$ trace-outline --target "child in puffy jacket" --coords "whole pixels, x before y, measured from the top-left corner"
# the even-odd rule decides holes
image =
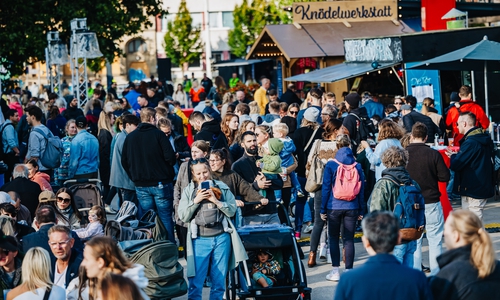
[[[289,131],[288,126],[284,123],[278,123],[273,126],[273,137],[280,139],[283,143],[283,150],[279,153],[282,160],[281,164],[282,168],[287,168],[294,164],[294,159],[293,154],[296,150],[296,146],[291,138],[287,136]],[[290,178],[292,187],[296,190],[298,197],[304,197],[304,194],[302,190],[295,171],[294,171],[289,174],[287,174]]]
[[[264,288],[274,285],[276,281],[274,276],[280,273],[281,268],[278,261],[273,259],[273,255],[266,249],[260,249],[256,252],[255,261],[252,267],[251,275],[254,282]]]
[[[280,139],[274,138],[270,138],[267,142],[263,147],[264,151],[264,155],[261,159],[257,160],[257,167],[261,168],[262,173],[263,173],[267,180],[271,180],[273,182],[277,181],[282,182],[279,174],[282,172],[282,166],[281,168],[282,161],[279,155],[283,148],[283,143]],[[265,190],[261,190],[262,195],[266,198]]]

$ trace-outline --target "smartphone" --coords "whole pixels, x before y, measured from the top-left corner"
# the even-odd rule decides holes
[[[202,188],[200,189],[207,189],[207,191],[210,187],[210,182],[208,181],[203,181],[205,182],[202,182],[200,187]]]

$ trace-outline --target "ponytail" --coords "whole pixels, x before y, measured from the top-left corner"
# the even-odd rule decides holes
[[[467,210],[458,210],[450,213],[450,217],[452,217],[451,226],[453,229],[457,230],[461,237],[466,243],[471,245],[471,253],[470,262],[478,271],[478,278],[483,279],[489,276],[495,270],[496,262],[496,256],[490,236],[484,229],[481,221],[477,215]]]
[[[496,262],[496,257],[492,242],[490,237],[488,233],[482,228],[480,228],[477,233],[478,237],[474,240],[472,244],[471,255],[471,261],[472,263],[478,271],[478,278],[483,279],[490,275],[495,270]]]

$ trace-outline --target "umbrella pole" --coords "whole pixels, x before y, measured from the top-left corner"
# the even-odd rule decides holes
[[[472,69],[471,71],[471,77],[472,93],[472,100],[476,101],[477,97],[476,99],[475,92],[475,73]]]
[[[484,65],[484,78],[485,96],[485,111],[487,116],[489,117],[489,109],[488,92],[487,74],[487,63],[485,60]]]

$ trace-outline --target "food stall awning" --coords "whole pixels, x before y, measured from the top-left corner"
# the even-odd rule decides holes
[[[234,60],[222,61],[214,64],[211,66],[218,67],[235,67],[251,65],[263,62],[269,61],[272,59],[252,59],[248,60],[244,59],[232,59]]]
[[[288,60],[293,58],[316,57],[344,56],[344,52],[343,39],[352,38],[385,36],[400,35],[413,32],[414,31],[401,21],[397,25],[390,21],[374,21],[370,22],[356,22],[347,27],[342,23],[332,23],[302,24],[300,30],[292,24],[272,25],[266,25],[248,53],[246,59],[255,58],[275,57],[283,55]]]
[[[301,81],[319,83],[329,83],[358,76],[363,75],[369,72],[377,71],[383,69],[392,67],[400,64],[400,62],[396,63],[397,62],[381,64],[376,68],[373,68],[372,63],[347,63],[345,62],[343,63],[328,67],[303,74],[293,76],[285,79],[287,81],[293,81],[291,82]]]

